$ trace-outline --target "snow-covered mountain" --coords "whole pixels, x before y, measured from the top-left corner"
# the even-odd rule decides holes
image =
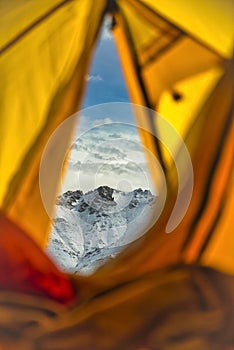
[[[71,272],[90,273],[103,263],[108,259],[112,258],[128,244],[141,236],[143,232],[147,229],[154,218],[156,198],[149,190],[136,189],[130,192],[125,192],[113,189],[107,186],[102,186],[92,191],[85,193],[79,190],[73,191],[67,191],[57,198],[57,209],[53,227],[47,249],[48,253],[51,257],[63,270]]]

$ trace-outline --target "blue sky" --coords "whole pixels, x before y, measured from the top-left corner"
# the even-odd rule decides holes
[[[101,185],[105,185],[125,191],[129,191],[139,187],[152,189],[153,187],[151,183],[141,142],[136,128],[120,63],[114,40],[107,27],[106,21],[101,34],[87,79],[86,93],[82,109],[80,113],[76,137],[72,146],[67,174],[64,182],[62,186],[62,192],[70,189],[74,190],[79,188],[85,192],[93,189]]]
[[[85,100],[84,99],[83,108],[102,103],[113,102],[129,102],[128,95],[117,51],[114,40],[111,33],[108,29],[108,24],[104,25],[100,38],[97,44],[96,50],[94,55],[90,71],[87,78],[87,84]]]

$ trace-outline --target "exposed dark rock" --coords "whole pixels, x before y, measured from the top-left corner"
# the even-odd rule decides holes
[[[114,190],[115,191],[119,192],[107,186],[99,186],[96,190],[90,191],[85,194],[80,190],[73,191],[69,190],[64,193],[57,198],[57,205],[65,206],[70,209],[75,209],[79,212],[84,212],[87,208],[90,214],[98,213],[102,211],[101,206],[97,207],[93,206],[91,202],[86,203],[85,199],[85,195],[97,192],[100,197],[106,201],[109,201],[110,205],[116,205],[113,195]],[[155,198],[149,190],[143,190],[139,188],[132,191],[132,198],[128,206],[131,209],[137,207],[142,200],[142,199],[150,202]],[[107,214],[103,213],[102,216],[108,216]]]
[[[79,190],[73,191],[69,190],[62,194],[63,195],[58,196],[56,203],[58,205],[62,205],[67,207],[71,209],[71,208],[75,207],[74,206],[79,200],[83,196],[83,192]]]
[[[86,202],[82,202],[77,208],[78,211],[81,212],[85,211],[85,209],[89,206]]]
[[[99,194],[101,197],[110,201],[114,201],[114,198],[112,197],[113,193],[114,190],[111,188],[107,186],[100,186],[97,190]]]
[[[89,208],[89,212],[90,214],[94,214],[96,211],[94,208],[90,207]]]

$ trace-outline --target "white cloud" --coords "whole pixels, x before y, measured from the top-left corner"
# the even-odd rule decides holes
[[[89,81],[94,82],[98,82],[103,81],[103,78],[98,74],[96,75],[87,75],[86,77],[86,81],[91,82]]]
[[[89,116],[85,115],[81,115],[78,119],[77,130],[76,135],[77,133],[77,137],[78,136],[84,132],[90,129],[91,127],[91,121]]]
[[[113,123],[113,120],[111,118],[107,117],[103,119],[98,119],[93,121],[92,123],[92,127],[96,127],[100,126],[104,124],[109,124]]]
[[[111,18],[109,18],[107,17],[104,22],[104,24],[102,30],[101,36],[101,40],[112,40],[113,38],[113,36],[110,28],[111,26],[111,20],[112,22]]]
[[[113,123],[113,121],[112,119],[108,117],[101,119],[97,119],[93,121],[91,120],[90,116],[86,115],[81,115],[78,119],[77,131],[76,134],[78,137],[85,132],[95,127],[98,127],[103,125],[104,124],[109,124]],[[87,137],[91,137],[89,134]],[[99,131],[101,132],[101,130]],[[101,133],[99,134],[101,135]]]
[[[123,126],[115,123],[111,124],[113,122],[111,118],[107,117],[92,121],[91,117],[87,115],[81,115],[80,120],[82,125],[89,126],[90,131],[78,137],[73,147],[70,157],[68,170],[63,187],[63,191],[70,189],[80,189],[85,192],[95,188],[101,185],[107,185],[111,187],[121,189],[122,184],[127,184],[133,189],[138,187],[154,189],[149,173],[145,156],[137,131],[127,124]],[[94,129],[90,129],[91,128],[100,126],[107,123],[109,125]]]

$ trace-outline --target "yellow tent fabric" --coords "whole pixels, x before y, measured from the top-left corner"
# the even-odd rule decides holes
[[[158,157],[166,174],[169,189],[165,208],[158,222],[140,239],[131,245],[115,260],[106,264],[90,277],[76,277],[73,281],[79,296],[74,304],[66,307],[47,299],[15,292],[0,291],[0,336],[2,348],[37,349],[188,349],[232,349],[234,342],[232,331],[233,280],[234,266],[233,253],[234,239],[232,234],[233,220],[233,102],[233,4],[232,0],[218,1],[123,0],[109,1],[80,0],[76,1],[43,1],[37,2],[13,1],[1,4],[3,16],[0,56],[1,82],[1,138],[1,185],[0,198],[1,208],[9,218],[29,234],[41,247],[45,244],[50,220],[43,206],[39,191],[38,172],[41,155],[49,137],[58,124],[75,111],[82,98],[86,73],[104,14],[108,11],[113,18],[113,30],[132,102],[152,108],[167,118],[181,135],[190,152],[194,170],[194,191],[188,211],[180,225],[169,235],[165,234],[165,228],[176,200],[178,184],[175,167],[165,147],[149,133],[139,128],[143,144]],[[157,117],[154,113],[136,114],[136,123],[144,128],[164,134],[165,130],[158,128]],[[57,189],[57,180],[52,177],[53,171],[47,182],[51,185],[49,196],[52,208]],[[71,127],[64,136],[64,147],[68,144],[72,131]],[[149,167],[156,182],[155,164],[149,158]],[[179,158],[181,152],[175,141],[173,146]],[[51,149],[51,157],[64,155]]]
[[[186,0],[179,0],[175,2],[168,0],[163,1],[145,0],[134,1],[134,0],[127,1],[139,9],[142,9],[141,3],[145,5],[145,11],[147,11],[146,7],[152,10],[167,20],[192,37],[196,38],[205,45],[206,45],[224,57],[231,57],[233,50],[233,13],[234,5],[232,0],[225,0],[222,2],[218,0],[205,0],[207,1],[200,0],[187,2]]]
[[[119,11],[115,18],[116,25],[114,30],[125,75],[132,101],[155,109],[173,125],[183,138],[192,158],[195,180],[193,197],[188,212],[179,228],[174,231],[175,240],[171,236],[170,241],[159,236],[165,230],[158,222],[152,230],[152,235],[158,233],[153,242],[162,244],[160,257],[153,258],[153,266],[163,264],[163,255],[165,264],[169,263],[168,253],[170,252],[171,261],[195,262],[202,258],[203,262],[232,273],[234,272],[233,255],[234,239],[231,231],[233,220],[231,216],[225,218],[226,231],[222,238],[226,243],[218,248],[219,234],[215,229],[219,220],[219,232],[222,225],[221,212],[225,201],[224,188],[231,185],[229,181],[233,156],[232,128],[233,98],[233,62],[232,57],[233,31],[231,25],[233,3],[226,2],[223,10],[218,6],[214,8],[214,4],[197,2],[193,4],[182,1],[175,3],[164,2],[158,14],[159,3],[146,1],[148,6],[144,6],[145,1],[127,1],[119,1]],[[161,144],[149,133],[141,130],[142,141],[146,148],[159,155],[172,189],[168,197],[168,207],[176,199],[176,174],[168,154]],[[146,129],[157,130],[157,115],[136,115],[137,123]],[[228,31],[220,34],[212,28],[221,11],[220,26]],[[172,23],[160,16],[167,4],[169,16],[173,15]],[[188,22],[184,17],[200,9],[201,17],[194,15]],[[211,237],[216,248],[216,254],[212,254],[213,249],[206,246]],[[153,177],[157,175],[156,165],[151,161],[150,165]],[[204,31],[204,5],[209,14]],[[174,255],[168,245],[173,246],[176,252]],[[168,132],[159,128],[158,132],[162,134]],[[190,28],[187,34],[184,30],[189,24]],[[212,144],[206,144],[211,136]],[[180,22],[185,24],[181,27],[177,27]],[[165,212],[165,222],[169,218]],[[201,256],[206,247],[205,256]],[[145,258],[151,254],[147,251]],[[173,144],[175,150],[179,146]]]
[[[42,246],[46,244],[49,227],[49,218],[43,206],[40,195],[38,174],[41,155],[50,135],[61,122],[76,111],[81,101],[83,93],[85,78],[94,44],[99,30],[105,4],[105,1],[98,1],[97,5],[93,8],[93,1],[82,0],[73,2],[67,1],[19,1],[5,2],[1,4],[1,44],[0,48],[1,94],[0,165],[1,169],[0,202],[5,213],[15,222],[25,230]],[[58,188],[58,179],[53,178],[53,171],[48,171],[48,201],[52,208]],[[61,138],[65,148],[69,141],[72,130],[68,130],[66,135]],[[63,157],[65,154],[57,154],[52,156]]]

